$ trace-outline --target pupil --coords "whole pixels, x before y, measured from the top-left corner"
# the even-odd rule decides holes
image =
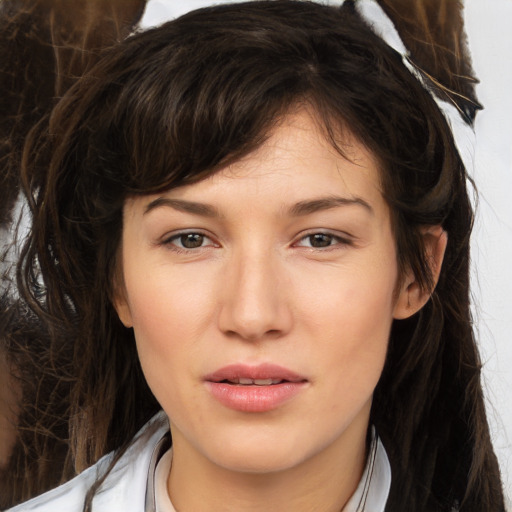
[[[191,249],[201,247],[203,243],[204,238],[203,235],[194,233],[189,233],[191,234],[186,234],[181,236],[181,240],[180,240],[183,246],[183,247]]]
[[[314,247],[326,247],[330,245],[331,245],[332,240],[332,236],[324,234],[315,234],[310,236],[310,242],[313,248]]]

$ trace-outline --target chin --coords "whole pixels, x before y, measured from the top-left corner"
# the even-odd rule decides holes
[[[284,431],[273,431],[260,426],[258,429],[247,429],[243,432],[233,433],[227,433],[205,449],[203,453],[208,458],[216,465],[230,471],[245,473],[252,473],[259,474],[280,472],[294,468],[323,450],[324,446],[318,446],[314,443],[311,443],[312,437],[300,432],[293,432],[290,428]]]
[[[272,449],[258,448],[247,451],[242,448],[235,447],[231,450],[225,451],[218,459],[213,461],[218,465],[229,471],[240,473],[253,474],[266,474],[279,472],[288,470],[299,465],[302,460],[297,457],[297,453],[294,449],[287,451]]]

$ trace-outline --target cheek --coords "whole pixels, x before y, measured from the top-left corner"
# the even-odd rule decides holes
[[[139,358],[147,381],[156,397],[164,407],[172,395],[178,401],[180,388],[177,384],[186,368],[190,367],[190,362],[200,360],[201,354],[200,340],[211,320],[215,307],[213,300],[214,284],[204,276],[198,276],[198,270],[192,275],[179,267],[171,268],[166,264],[146,265],[151,271],[130,267],[129,262],[125,267],[125,283]]]
[[[330,414],[326,416],[326,421],[330,418],[334,425],[345,425],[357,416],[362,407],[370,401],[382,373],[386,357],[391,323],[391,303],[388,297],[356,287],[347,289],[333,313],[337,320],[324,348],[324,353],[317,366],[322,365],[324,374],[332,376],[325,384],[324,395],[335,397],[331,404]]]
[[[359,267],[346,268],[322,279],[309,280],[300,292],[310,298],[303,301],[304,307],[299,316],[305,329],[309,330],[308,336],[319,341],[312,348],[310,356],[316,366],[325,368],[326,373],[333,375],[332,386],[338,389],[351,390],[347,393],[343,392],[343,400],[360,399],[362,395],[371,395],[382,371],[386,356],[390,330],[393,319],[394,299],[394,291],[397,275],[394,254],[391,250],[387,258],[385,253],[380,263],[377,259]]]
[[[355,287],[346,289],[340,298],[339,302],[334,302],[331,311],[331,332],[329,336],[336,348],[336,357],[331,358],[334,366],[336,360],[343,369],[343,378],[357,382],[363,380],[367,376],[375,380],[375,375],[380,374],[385,359],[392,320],[392,299],[386,294],[379,294],[377,290]]]
[[[184,271],[183,267],[164,264],[152,265],[149,261],[147,265],[148,271],[133,269],[132,273],[128,267],[125,273],[125,281],[135,332],[152,343],[156,343],[160,340],[164,343],[180,337],[180,333],[186,332],[190,335],[200,332],[204,325],[205,319],[214,306],[212,299],[214,284],[206,275],[201,275],[201,268],[196,269],[192,272]]]
[[[298,292],[301,297],[300,301],[303,305],[302,314],[309,318],[307,324],[320,329],[334,337],[341,335],[345,338],[358,338],[358,344],[371,343],[373,338],[372,332],[379,338],[383,331],[388,331],[392,321],[394,305],[394,293],[397,276],[396,266],[393,259],[384,257],[386,261],[381,264],[371,259],[363,264],[348,265],[344,268],[334,268],[323,274],[309,274],[312,278],[303,280]]]

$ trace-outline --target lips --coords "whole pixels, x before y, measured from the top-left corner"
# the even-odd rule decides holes
[[[206,381],[217,382],[228,381],[235,384],[249,384],[249,380],[259,384],[255,381],[266,381],[270,380],[278,382],[282,381],[295,382],[299,382],[306,381],[306,378],[284,367],[272,364],[263,364],[255,366],[236,364],[226,366],[204,377]],[[269,385],[268,382],[259,385]]]
[[[205,377],[205,383],[212,396],[223,405],[231,409],[244,412],[266,412],[276,409],[293,398],[305,389],[307,382],[306,378],[286,368],[272,364],[263,364],[258,366],[238,365],[231,365],[224,367]]]
[[[283,382],[283,379],[274,379],[270,378],[266,379],[254,379],[241,377],[239,378],[229,379],[223,381],[230,384],[243,385],[251,385],[266,386]]]

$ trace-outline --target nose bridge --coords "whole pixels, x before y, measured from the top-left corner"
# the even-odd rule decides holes
[[[280,336],[289,330],[291,322],[291,314],[285,296],[285,291],[279,284],[280,280],[279,271],[279,256],[271,247],[263,246],[255,247],[253,243],[252,246],[241,247],[233,252],[226,278],[223,303],[220,315],[220,327],[224,332],[237,335],[242,338],[255,340],[268,336]]]

